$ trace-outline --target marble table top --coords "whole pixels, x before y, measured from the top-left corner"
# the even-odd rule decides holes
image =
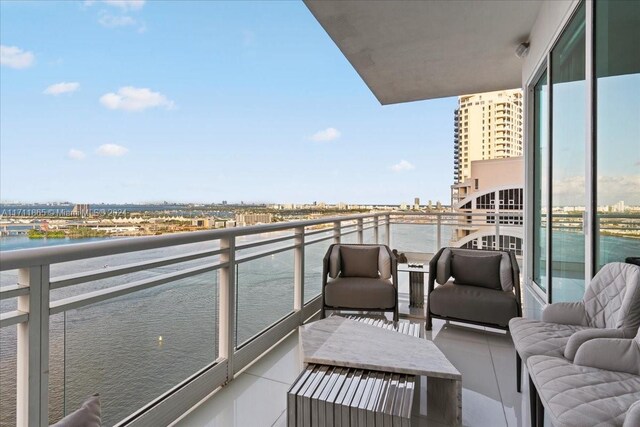
[[[338,316],[331,317],[307,324],[299,327],[301,357],[304,363],[311,363],[405,374],[461,380],[461,374],[446,358],[433,342],[399,333]]]

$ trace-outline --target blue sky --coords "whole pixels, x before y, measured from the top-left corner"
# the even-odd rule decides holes
[[[196,2],[105,1],[83,2],[4,2],[0,3],[0,35],[2,50],[0,113],[0,198],[5,201],[140,202],[152,201],[203,202],[227,201],[394,203],[410,202],[415,197],[448,203],[453,165],[453,114],[457,99],[451,98],[382,107],[302,2]]]

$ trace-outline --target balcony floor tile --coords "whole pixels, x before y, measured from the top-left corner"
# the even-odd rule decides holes
[[[463,426],[493,427],[506,426],[524,427],[529,425],[528,388],[526,373],[523,377],[523,394],[515,393],[515,355],[510,336],[502,332],[480,327],[474,327],[435,320],[433,331],[427,333],[427,339],[432,339],[463,375]],[[218,391],[190,411],[175,425],[192,427],[205,426],[273,426],[284,427],[286,423],[286,392],[301,370],[298,346],[298,335],[295,331],[242,373],[227,386]],[[422,427],[440,427],[444,425],[437,417],[427,416],[426,408],[421,408],[421,416],[415,419],[415,425]],[[551,426],[547,418],[545,425]]]

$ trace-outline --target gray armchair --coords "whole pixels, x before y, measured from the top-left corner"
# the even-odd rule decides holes
[[[426,329],[431,331],[433,318],[458,321],[503,329],[508,329],[509,320],[521,315],[519,268],[513,252],[508,251],[453,248],[441,248],[429,263],[429,279],[427,292]]]
[[[530,377],[530,393],[532,393],[532,426],[536,422],[541,423],[546,409],[555,427],[568,427],[611,426],[634,427],[640,425],[640,330],[633,339],[607,338],[599,338],[583,343],[577,351],[573,363],[563,358],[548,356],[532,356],[526,361]]]
[[[571,361],[584,343],[595,338],[630,338],[635,335],[640,324],[640,266],[622,263],[609,263],[604,266],[591,281],[582,301],[553,303],[544,309],[541,321],[519,317],[511,320],[509,325],[516,352],[516,389],[520,392],[522,363],[527,361],[530,356],[541,355],[563,357]]]
[[[326,310],[346,310],[392,312],[394,321],[398,321],[397,263],[396,258],[388,247],[384,245],[333,244],[329,248],[324,258],[322,292],[323,305],[321,314],[324,319]]]

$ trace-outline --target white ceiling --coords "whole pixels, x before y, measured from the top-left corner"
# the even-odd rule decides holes
[[[345,1],[305,0],[306,5],[375,95],[382,105],[520,87],[522,60],[515,55],[516,45],[527,40],[543,0],[437,0],[415,1]]]

